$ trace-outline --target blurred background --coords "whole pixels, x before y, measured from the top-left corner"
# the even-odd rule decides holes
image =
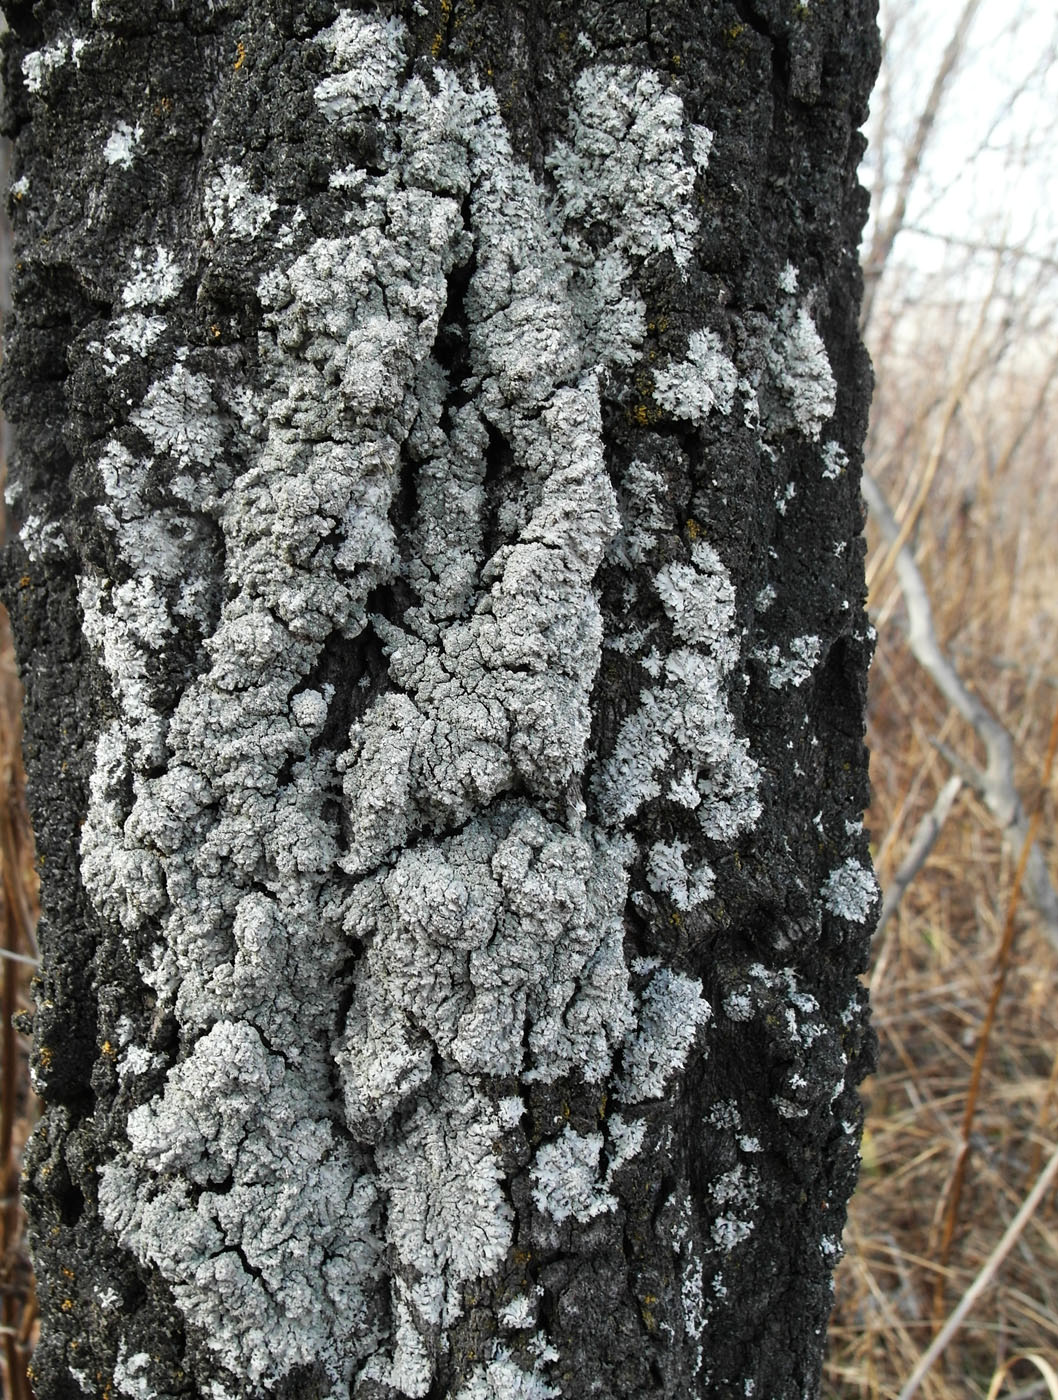
[[[872,196],[863,254],[866,290],[862,324],[877,376],[867,456],[870,611],[878,636],[869,710],[873,805],[866,817],[886,904],[869,975],[881,1052],[878,1074],[864,1086],[867,1108],[861,1181],[846,1230],[823,1391],[828,1400],[1058,1396],[1058,920],[1054,754],[1058,734],[1058,477],[1053,456],[1058,420],[1058,21],[1052,0],[882,0],[883,67],[872,105],[862,177]],[[5,614],[0,620],[0,1357],[5,1397],[31,1400],[26,1372],[37,1316],[17,1188],[19,1153],[33,1118],[26,1043],[10,1016],[29,1005],[37,879],[19,766],[18,681]],[[939,1354],[926,1371],[920,1362],[932,1343]]]
[[[1058,1124],[1058,959],[1053,756],[1058,710],[1058,107],[1058,15],[1052,0],[882,0],[883,67],[872,102],[863,179],[872,197],[863,253],[866,287],[863,326],[877,376],[867,454],[869,612],[878,635],[868,709],[873,801],[867,820],[886,904],[869,975],[881,1053],[878,1074],[865,1085],[867,1111],[861,1179],[846,1232],[823,1389],[828,1397],[959,1397],[1058,1395],[1058,1230],[1053,1177]],[[975,1283],[980,1293],[932,1368],[920,1380],[915,1365]],[[1050,1164],[1051,1176],[1035,1203],[1027,1198]]]

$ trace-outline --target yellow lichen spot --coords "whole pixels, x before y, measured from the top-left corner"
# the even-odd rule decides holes
[[[72,1299],[67,1298],[62,1301],[61,1307],[64,1312],[72,1311],[75,1305]]]
[[[101,1052],[104,1056],[111,1057],[116,1055],[116,1050],[108,1039],[102,1044]]]
[[[247,55],[247,50],[243,40],[238,40],[236,46],[236,57],[233,66],[233,71],[240,71],[243,67],[245,63]]]
[[[23,589],[31,585],[31,579],[29,575],[22,575],[19,580],[19,587]]]
[[[222,333],[220,325],[215,322],[211,324],[209,328],[211,336],[215,339],[219,339]]]
[[[38,1051],[37,1056],[38,1062],[41,1068],[45,1070],[50,1069],[53,1059],[53,1052],[48,1046],[41,1046]]]
[[[672,926],[678,928],[682,927],[682,920],[679,914],[674,912],[670,915],[670,919],[669,921]]]
[[[678,53],[672,55],[671,63],[674,68],[679,69],[681,65],[681,57]]]
[[[75,1278],[75,1272],[67,1267],[63,1267],[61,1271],[63,1276],[71,1280]]]
[[[600,1119],[605,1119],[608,1100],[608,1095],[604,1092],[601,1098],[598,1108],[598,1115]]]
[[[686,523],[686,528],[689,539],[693,542],[698,540],[702,533],[701,525],[693,518],[689,518]]]
[[[445,30],[450,23],[453,6],[453,0],[440,0],[440,14],[441,26],[434,35],[431,47],[431,53],[434,58],[439,57],[445,38]]]

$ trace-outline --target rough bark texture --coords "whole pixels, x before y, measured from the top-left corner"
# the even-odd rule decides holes
[[[438,0],[341,10],[326,0],[51,0],[7,6],[6,85],[17,267],[3,391],[14,434],[11,506],[21,530],[4,575],[27,684],[27,753],[44,879],[35,1071],[47,1107],[26,1169],[44,1321],[35,1368],[41,1397],[490,1398],[815,1395],[834,1264],[857,1161],[858,1095],[872,1049],[859,981],[876,900],[865,835],[864,685],[868,657],[858,476],[871,376],[857,336],[860,124],[877,55],[872,0],[671,0],[625,3]]]

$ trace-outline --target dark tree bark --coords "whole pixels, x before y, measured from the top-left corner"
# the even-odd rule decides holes
[[[865,834],[864,684],[868,655],[858,474],[871,376],[857,333],[858,132],[877,56],[872,0],[523,4],[505,0],[409,0],[342,12],[327,0],[55,0],[7,6],[6,123],[14,142],[15,286],[3,392],[14,435],[10,504],[21,530],[4,575],[26,675],[27,755],[44,876],[35,1066],[46,1109],[26,1170],[44,1322],[35,1366],[39,1396],[452,1398],[813,1396],[860,1130],[857,1084],[872,1054],[860,982],[876,899]]]

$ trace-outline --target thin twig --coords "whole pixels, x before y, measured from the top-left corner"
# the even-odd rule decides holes
[[[1040,795],[1033,812],[1013,880],[989,1003],[977,1043],[963,1118],[960,1147],[952,1177],[943,1218],[944,1222],[939,1254],[941,1265],[947,1264],[956,1227],[985,1060],[1011,960],[1020,892],[1043,812],[1043,795],[1049,786],[1058,749],[1058,708],[1052,721]],[[939,1312],[943,1304],[943,1275],[938,1275],[935,1286],[935,1311]]]
[[[899,1395],[897,1400],[910,1400],[918,1391],[924,1378],[947,1347],[974,1305],[992,1282],[997,1272],[1029,1222],[1038,1205],[1058,1177],[1058,1147],[1056,1147],[1046,1167],[999,1242],[982,1267],[946,1323],[922,1357]]]
[[[938,67],[925,104],[919,116],[914,135],[907,149],[892,208],[887,218],[881,222],[864,263],[865,289],[861,314],[861,333],[868,326],[879,281],[898,235],[904,226],[909,198],[918,176],[946,89],[962,55],[970,28],[982,0],[967,0]]]
[[[975,785],[1006,840],[1014,849],[1025,851],[1027,892],[1054,947],[1058,950],[1058,899],[1044,859],[1034,843],[1027,843],[1029,827],[1016,782],[1014,742],[1009,732],[978,697],[969,690],[938,640],[927,587],[906,543],[896,551],[894,567],[908,613],[908,647],[944,696],[975,729],[987,754],[985,769],[977,771]],[[891,542],[897,540],[900,529],[876,480],[865,470],[862,481],[863,493],[883,536]]]
[[[963,785],[963,778],[957,774],[951,776],[943,786],[930,810],[921,819],[914,837],[900,866],[888,884],[876,930],[876,938],[881,934],[886,924],[895,912],[907,890],[931,853]]]

